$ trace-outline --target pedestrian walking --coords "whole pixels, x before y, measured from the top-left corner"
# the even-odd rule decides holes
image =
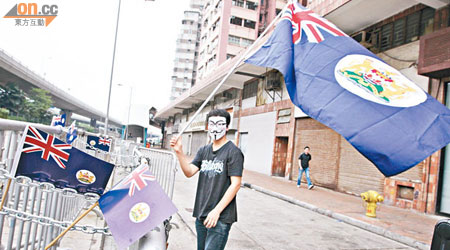
[[[193,215],[196,219],[197,245],[197,250],[221,250],[225,248],[232,223],[237,222],[236,194],[240,188],[243,169],[244,156],[239,148],[225,137],[230,123],[230,115],[226,110],[220,109],[216,109],[209,112],[207,116],[208,130],[212,143],[206,145],[199,149],[193,161],[190,164],[187,157],[183,152],[181,140],[177,138],[171,138],[170,145],[174,150],[179,161],[182,170],[186,177],[192,177],[199,171],[199,176]]]
[[[309,166],[309,162],[312,158],[310,153],[310,149],[308,145],[304,148],[304,152],[299,156],[299,163],[298,161],[299,167],[299,171],[297,183],[297,187],[301,187],[300,186],[303,173],[304,171],[305,173],[308,185],[308,189],[312,189],[314,186],[311,181],[310,178]]]

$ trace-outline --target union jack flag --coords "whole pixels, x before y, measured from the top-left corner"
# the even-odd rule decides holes
[[[144,173],[149,169],[148,165],[143,165],[143,166],[133,171],[127,178],[122,185],[126,185],[131,183],[129,190],[129,196],[133,196],[135,192],[135,189],[142,190],[145,186],[146,188],[147,184],[146,180],[153,181],[155,181],[155,176],[148,174]]]
[[[70,154],[63,150],[68,150],[72,148],[71,144],[66,144],[62,143],[56,144],[54,136],[50,134],[46,134],[46,138],[36,129],[30,126],[29,127],[25,139],[24,143],[30,146],[23,149],[22,152],[27,153],[32,153],[42,151],[41,158],[49,162],[50,155],[56,163],[63,169],[66,169],[66,165],[64,164],[62,160],[68,162]]]
[[[111,139],[108,139],[100,137],[99,140],[99,145],[106,145],[110,146],[111,142]]]
[[[307,38],[310,43],[319,43],[324,40],[324,36],[322,32],[326,32],[334,36],[347,36],[344,32],[340,31],[335,25],[325,19],[314,13],[310,10],[299,5],[299,4],[295,2],[290,4],[289,4],[286,10],[283,14],[282,19],[286,19],[291,21],[293,30],[293,43],[295,44],[299,43],[302,39],[302,33],[304,32]]]

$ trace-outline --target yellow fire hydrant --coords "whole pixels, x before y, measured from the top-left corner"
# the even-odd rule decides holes
[[[383,202],[384,200],[383,196],[379,194],[376,191],[370,190],[369,191],[362,193],[361,194],[362,199],[367,203],[366,206],[366,216],[375,218],[376,216],[377,201],[378,202]]]

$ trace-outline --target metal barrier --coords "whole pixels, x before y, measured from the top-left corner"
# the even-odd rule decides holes
[[[6,202],[0,214],[0,249],[4,246],[5,250],[34,249],[42,249],[73,221],[83,209],[88,207],[99,199],[99,195],[90,193],[78,194],[74,189],[59,189],[48,183],[41,183],[33,181],[27,177],[14,177],[10,175],[11,170],[18,143],[27,123],[0,119],[0,185],[2,196],[7,195]],[[172,199],[175,181],[175,176],[177,165],[176,157],[172,152],[145,148],[133,143],[118,139],[113,141],[110,154],[97,150],[86,149],[85,134],[82,134],[72,145],[77,148],[96,157],[112,163],[116,165],[113,175],[121,170],[123,175],[128,174],[139,165],[139,160],[146,160],[149,164],[151,172],[156,176],[157,180],[168,196]],[[165,246],[170,228],[170,219],[129,248],[131,249],[155,249],[154,245]],[[111,235],[107,227],[96,227],[88,225],[77,225],[72,229],[92,234],[97,233],[107,236]],[[37,124],[29,124],[38,128],[61,137],[65,137],[64,129]],[[108,187],[110,187],[121,179],[111,177]],[[4,194],[5,188],[10,179],[11,184],[8,194]],[[50,249],[56,249],[57,245]],[[102,214],[98,212],[98,217]]]
[[[79,194],[73,189],[56,189],[53,184],[36,182],[27,177],[20,177],[14,178],[10,174],[16,150],[24,129],[27,123],[2,119],[0,119],[0,145],[2,150],[0,161],[0,177],[2,197],[6,195],[5,205],[0,213],[0,246],[5,246],[5,250],[20,249],[42,249],[68,225],[86,205],[96,201],[100,197],[96,194],[87,194],[83,195]],[[31,125],[50,133],[63,136],[63,130],[59,127],[52,127],[39,124],[31,124]],[[8,194],[5,193],[5,188],[10,179],[11,185]],[[109,233],[103,228],[99,228],[95,230],[92,227],[92,231]],[[74,228],[83,231],[88,229],[84,228]],[[4,227],[7,221],[8,227]]]
[[[147,161],[150,170],[156,177],[156,179],[168,196],[172,199],[173,195],[178,161],[174,153],[169,151],[160,150],[141,147],[132,144],[131,147],[134,147],[134,152],[138,151],[139,156]],[[166,245],[171,227],[170,218],[153,230],[145,235],[137,242],[128,248],[131,250],[139,250],[143,249],[148,250],[152,249],[153,250],[166,249]]]
[[[158,182],[164,190],[168,196],[172,199],[174,190],[175,178],[175,173],[176,175],[178,161],[174,153],[170,151],[160,150],[147,148],[143,147],[139,147],[138,150],[142,153],[142,157],[147,158],[151,173],[152,172],[155,175]]]

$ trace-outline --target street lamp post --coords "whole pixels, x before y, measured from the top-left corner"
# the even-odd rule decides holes
[[[125,140],[127,140],[129,131],[129,122],[131,109],[131,105],[132,97],[133,87],[129,85],[122,84],[118,84],[118,86],[126,86],[130,87],[129,105],[128,110],[128,114],[126,127],[125,132]]]
[[[116,27],[114,45],[113,52],[112,65],[110,79],[109,92],[108,97],[107,110],[105,122],[105,135],[109,134],[108,133],[109,114],[110,106],[111,93],[113,77],[114,67],[115,58],[116,46],[118,30],[120,13],[121,0],[119,0],[118,11],[117,16]]]

